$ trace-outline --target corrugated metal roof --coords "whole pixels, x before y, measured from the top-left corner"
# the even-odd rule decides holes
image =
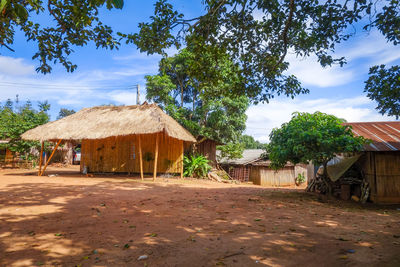
[[[394,121],[390,122],[367,122],[347,123],[344,124],[352,126],[353,133],[357,136],[362,136],[365,138],[372,140],[372,144],[365,145],[364,151],[400,151],[400,121]]]
[[[222,164],[227,164],[244,165],[248,164],[260,159],[262,154],[265,152],[263,149],[247,149],[243,151],[243,153],[242,158],[238,159],[228,159],[224,158],[219,162]],[[217,151],[218,156],[220,152],[221,151]]]

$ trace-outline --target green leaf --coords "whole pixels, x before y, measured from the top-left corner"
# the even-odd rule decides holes
[[[25,22],[28,18],[28,10],[27,12],[26,8],[19,4],[14,4],[15,12],[20,20],[23,22]]]
[[[124,1],[122,0],[113,0],[113,5],[114,3],[115,8],[120,9],[122,9],[124,5]]]
[[[0,12],[2,12],[7,4],[8,2],[8,0],[1,0],[0,5]]]

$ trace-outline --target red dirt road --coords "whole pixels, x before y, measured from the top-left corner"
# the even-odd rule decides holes
[[[204,181],[169,179],[160,178],[155,184],[149,180],[141,181],[123,176],[109,178],[103,177],[87,177],[67,172],[78,168],[50,169],[50,173],[60,174],[52,177],[38,177],[21,170],[0,170],[0,266],[222,266],[400,266],[400,206],[361,205],[333,200],[323,201],[314,196],[295,189],[272,189],[249,185],[230,185]],[[138,261],[140,255],[147,255],[147,259]]]

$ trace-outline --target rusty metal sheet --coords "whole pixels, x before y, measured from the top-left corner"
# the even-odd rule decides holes
[[[347,123],[344,124],[351,126],[353,133],[357,136],[362,136],[365,138],[369,139],[373,142],[365,146],[363,151],[400,151],[400,121],[394,121],[390,122],[367,122]]]

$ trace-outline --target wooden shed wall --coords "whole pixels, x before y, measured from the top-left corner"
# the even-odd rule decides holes
[[[81,151],[81,172],[84,166],[88,167],[89,172],[123,172],[140,173],[139,148],[138,135],[129,135],[131,136],[113,137],[104,139],[92,140],[82,140]],[[159,142],[159,146],[157,168],[157,172],[166,173],[180,173],[183,162],[183,141],[170,137],[163,133],[158,133]],[[143,164],[143,173],[153,173],[154,165],[155,150],[157,134],[141,135],[141,140]]]
[[[366,152],[364,157],[361,160],[361,164],[366,180],[370,183],[371,193],[371,201],[378,203],[400,203],[400,152]]]
[[[294,170],[294,166],[285,167],[276,171],[266,166],[254,166],[251,170],[251,176],[254,184],[265,186],[289,186],[294,185],[294,177],[295,173]]]
[[[198,144],[196,144],[196,152],[204,156],[209,160],[211,165],[214,166],[216,166],[216,143],[214,140],[210,140],[208,139]]]

